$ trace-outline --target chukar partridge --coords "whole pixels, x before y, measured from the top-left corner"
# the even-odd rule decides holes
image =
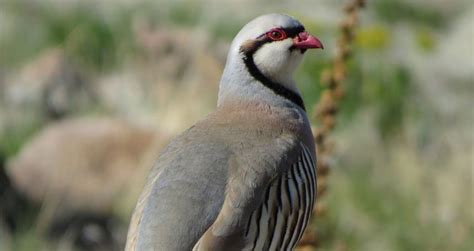
[[[242,28],[232,42],[219,88],[217,109],[176,138],[164,149],[150,173],[133,215],[129,229],[126,250],[292,250],[300,238],[309,220],[316,194],[315,146],[303,102],[292,76],[307,49],[324,48],[319,40],[305,31],[304,26],[292,17],[280,14],[268,14],[254,19]]]

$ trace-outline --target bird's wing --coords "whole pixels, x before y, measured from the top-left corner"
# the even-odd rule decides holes
[[[220,143],[209,138],[209,132],[205,132],[192,128],[171,142],[164,150],[151,171],[144,189],[139,199],[130,224],[126,247],[126,251],[139,250],[190,250],[217,216],[222,206],[227,177],[227,164],[230,154],[228,150]]]
[[[129,230],[126,250],[192,250],[227,250],[231,247],[240,250],[246,246],[252,238],[257,238],[256,245],[273,245],[268,221],[273,220],[275,228],[288,234],[282,236],[292,243],[297,241],[307,221],[314,195],[314,147],[312,139],[309,135],[307,140],[301,140],[291,133],[262,135],[258,130],[238,130],[230,131],[228,125],[207,127],[195,126],[176,139],[166,148],[151,171],[145,188],[136,207]],[[291,224],[284,225],[279,221],[287,217],[292,218]],[[290,237],[288,231],[298,231],[297,237]],[[281,185],[288,186],[287,194],[281,192]],[[279,210],[284,213],[282,217],[273,218]],[[291,196],[289,200],[281,195]],[[279,201],[285,203],[279,208]]]
[[[199,241],[193,250],[230,250],[230,246],[237,250],[291,250],[300,238],[309,220],[316,194],[316,178],[314,145],[307,145],[301,142],[293,142],[283,148],[283,153],[276,153],[283,157],[276,164],[277,176],[271,179],[261,172],[256,176],[252,173],[252,169],[238,166],[239,173],[230,173],[226,196],[223,206],[216,220]],[[261,157],[271,164],[270,157],[263,155]],[[231,171],[233,165],[239,164],[231,159],[230,164]],[[312,144],[312,138],[306,142]],[[279,149],[273,145],[272,150]]]

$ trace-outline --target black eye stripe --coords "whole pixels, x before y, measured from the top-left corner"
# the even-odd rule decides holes
[[[285,32],[288,38],[293,38],[297,36],[297,35],[305,30],[304,26],[296,26],[298,27],[286,28],[279,28]],[[257,39],[261,39],[265,37],[268,31],[264,33],[257,37]]]
[[[250,46],[246,47],[242,47],[241,46],[240,51],[245,53],[252,54],[261,47],[265,44],[268,43],[274,42],[274,40],[270,39],[267,35],[268,31],[259,36],[254,40],[252,40],[252,42]],[[297,35],[305,30],[304,26],[300,25],[302,26],[298,26],[289,28],[280,28],[281,30],[285,32],[287,37],[289,38],[293,38],[297,36]]]
[[[305,30],[304,26],[296,26],[298,27],[287,28],[283,28],[283,29],[287,35],[288,37],[293,38],[295,37],[300,33],[304,31],[305,31]]]

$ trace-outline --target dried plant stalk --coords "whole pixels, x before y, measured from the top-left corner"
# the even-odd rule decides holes
[[[318,199],[314,208],[313,214],[318,218],[324,215],[326,208],[321,201],[321,197],[327,192],[327,180],[330,169],[330,160],[332,149],[332,145],[327,139],[329,134],[336,125],[336,117],[338,110],[340,101],[344,94],[343,82],[345,81],[347,74],[347,69],[346,65],[351,56],[351,46],[354,36],[354,31],[356,27],[358,19],[358,10],[365,6],[365,0],[351,0],[344,6],[345,15],[345,19],[341,22],[340,27],[341,34],[337,44],[335,57],[331,69],[327,69],[322,72],[321,79],[321,84],[326,88],[321,94],[320,99],[315,108],[315,117],[320,123],[319,127],[312,132],[315,137],[315,142],[317,146],[317,197]],[[315,233],[314,229],[308,228],[299,244],[299,250],[312,250],[320,245],[323,240],[319,239]]]

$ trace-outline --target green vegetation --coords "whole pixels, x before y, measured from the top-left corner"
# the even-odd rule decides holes
[[[387,48],[389,45],[391,39],[390,34],[387,27],[382,26],[378,25],[374,26],[363,27],[358,30],[356,36],[356,45],[362,49],[374,51],[379,51]]]
[[[33,119],[27,122],[23,122],[21,125],[10,126],[12,127],[3,128],[3,131],[0,131],[0,156],[6,159],[10,158],[16,155],[24,144],[30,140],[37,131],[40,130],[43,125],[42,123]]]
[[[0,65],[8,66],[21,64],[36,55],[42,50],[48,48],[63,48],[72,61],[90,70],[98,71],[112,68],[115,64],[123,59],[124,53],[128,53],[133,49],[130,22],[130,18],[125,10],[118,10],[114,18],[107,18],[97,9],[93,6],[84,4],[68,9],[20,0],[21,1],[4,1],[3,6],[3,11],[12,16],[12,21],[7,33],[3,35],[1,44],[2,58]]]
[[[412,23],[416,25],[421,25],[439,28],[444,27],[447,23],[447,17],[445,13],[441,10],[432,8],[429,4],[414,4],[413,2],[405,0],[398,1],[390,0],[380,0],[373,3],[373,6],[376,12],[378,18],[382,20],[390,23],[403,22],[408,22]]]
[[[374,156],[371,161],[355,166],[335,169],[331,179],[334,185],[325,199],[329,209],[325,218],[316,220],[316,226],[325,241],[322,250],[333,250],[338,244],[343,243],[348,250],[471,250],[474,244],[471,237],[474,233],[474,229],[466,225],[456,230],[451,226],[447,227],[436,215],[437,208],[426,208],[427,202],[437,196],[435,190],[428,184],[433,177],[430,168],[423,163],[404,163],[410,165],[406,170],[415,168],[422,169],[424,173],[402,173],[394,164],[395,159],[389,158],[407,150],[399,149],[406,146],[393,144],[383,146],[387,149],[384,156]],[[469,212],[466,211],[459,216],[471,222],[465,224],[472,224],[472,220],[468,220]],[[405,178],[409,174],[414,181],[427,184],[409,183]],[[462,206],[469,207],[470,202],[466,201]],[[420,151],[414,154],[421,155]],[[408,188],[410,192],[403,190]]]

